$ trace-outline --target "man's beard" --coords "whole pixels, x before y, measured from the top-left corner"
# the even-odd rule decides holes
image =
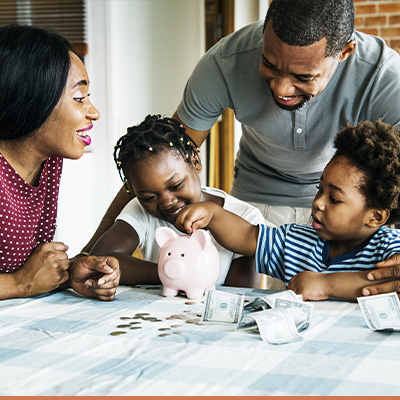
[[[295,111],[300,109],[306,106],[308,102],[311,98],[312,96],[308,95],[310,96],[303,95],[303,100],[299,103],[295,105],[291,106],[287,106],[282,104],[277,101],[274,94],[272,90],[271,89],[271,94],[277,106],[281,108],[282,109],[290,111]]]

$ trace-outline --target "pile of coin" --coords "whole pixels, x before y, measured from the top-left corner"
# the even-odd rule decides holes
[[[168,327],[162,327],[158,329],[161,333],[157,336],[164,337],[172,336],[174,334],[186,334],[185,330],[176,328],[182,328],[183,324],[175,322],[183,322],[191,324],[202,324],[201,319],[201,314],[193,314],[191,310],[184,310],[184,314],[173,314],[165,318],[165,320],[176,321]],[[136,313],[133,317],[123,316],[119,319],[125,322],[122,324],[118,324],[117,328],[121,330],[111,332],[110,335],[115,336],[124,335],[128,333],[128,330],[137,330],[143,328],[142,321],[159,323],[164,321],[143,311],[142,313]],[[186,301],[185,304],[189,306],[198,304],[194,301]]]

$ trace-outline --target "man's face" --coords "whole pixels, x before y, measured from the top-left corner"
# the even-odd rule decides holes
[[[291,110],[295,110],[301,107],[305,104],[313,97],[322,92],[328,84],[339,62],[343,60],[342,53],[335,57],[325,57],[326,43],[326,38],[308,46],[290,46],[279,39],[273,30],[271,21],[269,21],[265,29],[262,51],[259,68],[261,76],[268,82],[275,101],[278,106],[284,109]]]

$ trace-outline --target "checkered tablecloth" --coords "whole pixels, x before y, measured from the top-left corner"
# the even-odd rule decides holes
[[[334,301],[315,302],[311,326],[300,340],[287,344],[275,345],[262,341],[259,335],[235,330],[223,325],[199,325],[169,318],[175,314],[189,315],[196,319],[205,305],[200,301],[190,305],[185,297],[166,298],[161,295],[161,288],[132,288],[121,286],[114,302],[104,302],[82,298],[71,290],[27,299],[0,300],[0,395],[39,395],[43,396],[104,395],[226,395],[400,395],[400,332],[372,332],[365,323],[357,303]],[[141,313],[156,317],[158,321],[140,320],[141,329],[116,328],[136,320],[126,319]],[[224,288],[240,293],[257,296],[266,291]],[[112,336],[114,331],[126,331],[124,335]],[[171,336],[159,336],[168,332]]]

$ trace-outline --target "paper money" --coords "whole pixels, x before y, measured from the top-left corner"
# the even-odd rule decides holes
[[[357,300],[361,309],[364,319],[371,330],[400,330],[400,302],[396,292],[388,293],[357,298]]]
[[[297,339],[301,338],[292,315],[289,310],[276,308],[274,309],[266,310],[250,314],[249,317],[254,318],[257,324],[262,340],[275,344],[287,343]]]
[[[248,313],[243,315],[238,325],[238,329],[253,332],[259,332],[263,340],[275,344],[286,343],[301,338],[300,332],[308,328],[310,324],[313,308],[312,304],[308,303],[302,301],[300,296],[296,295],[293,291],[284,291],[257,298],[245,308],[252,310],[261,305],[263,309],[262,311]]]
[[[313,307],[312,304],[301,301],[295,301],[277,298],[275,302],[275,309],[284,309],[288,310],[293,318],[296,327],[299,332],[307,329],[310,324]]]
[[[258,297],[245,306],[245,309],[250,310],[259,310],[271,308],[275,308],[275,304],[277,300],[285,300],[304,303],[301,295],[297,295],[291,290],[285,290],[287,291],[282,291],[271,294],[266,295],[262,297]]]
[[[243,308],[244,296],[226,292],[214,290],[207,290],[205,298],[205,308],[202,317],[202,322],[215,322],[233,324],[238,324],[242,314]]]

